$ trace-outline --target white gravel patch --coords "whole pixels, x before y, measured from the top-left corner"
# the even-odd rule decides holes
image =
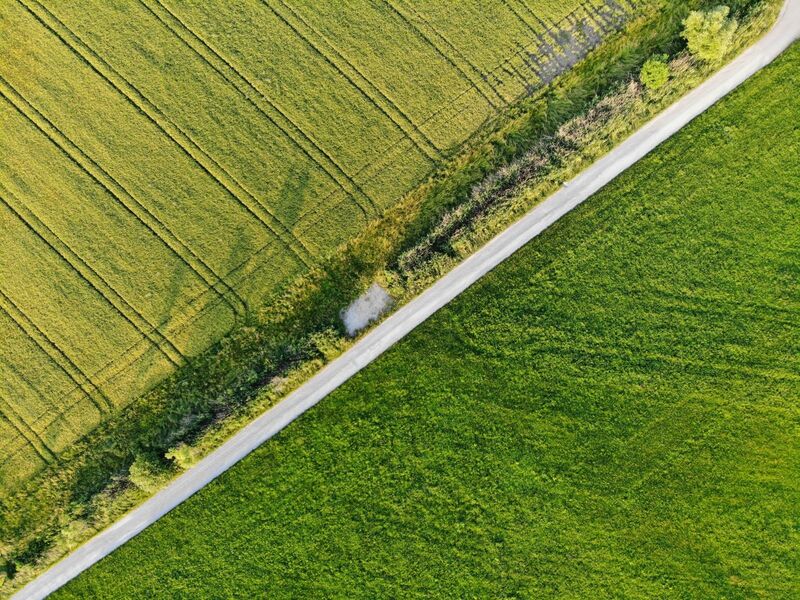
[[[351,303],[347,308],[342,310],[341,317],[347,331],[348,335],[353,336],[380,317],[391,306],[392,301],[391,297],[386,290],[377,283],[373,283],[367,291]]]

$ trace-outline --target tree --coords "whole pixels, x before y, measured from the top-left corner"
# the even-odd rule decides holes
[[[666,55],[656,55],[647,60],[642,67],[640,74],[640,80],[645,87],[650,90],[656,90],[664,86],[669,79],[670,73]]]
[[[738,25],[735,19],[729,18],[730,10],[728,6],[720,6],[709,11],[692,11],[684,21],[684,30],[682,34],[687,41],[689,50],[692,54],[702,60],[709,62],[716,62],[722,59],[730,47]]]

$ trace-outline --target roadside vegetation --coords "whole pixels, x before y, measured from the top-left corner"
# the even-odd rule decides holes
[[[182,368],[179,373],[63,452],[39,474],[2,496],[1,547],[8,578],[3,591],[19,585],[151,493],[263,409],[273,403],[350,344],[339,319],[339,311],[377,278],[400,304],[558,186],[656,112],[707,76],[719,63],[693,60],[684,50],[683,22],[693,8],[714,8],[714,3],[662,2],[657,10],[647,11],[575,67],[526,100],[506,110],[433,177],[368,226],[363,234],[297,281],[281,297],[248,314],[220,343]],[[731,15],[739,23],[728,56],[754,40],[773,20],[778,1],[733,3]],[[662,57],[669,70],[669,83],[647,92],[638,80],[644,63]]]
[[[800,161],[800,97],[800,45],[794,48],[496,269],[282,433],[55,595],[56,599],[235,596],[304,597],[455,597],[796,598],[800,592],[800,489],[797,427],[800,422]]]

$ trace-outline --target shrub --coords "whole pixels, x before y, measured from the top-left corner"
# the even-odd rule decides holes
[[[4,572],[7,579],[11,580],[15,577],[17,570],[17,565],[13,560],[9,559],[5,561]]]
[[[168,451],[165,455],[166,458],[172,461],[175,465],[184,470],[189,468],[197,462],[199,450],[184,443],[182,443]]]
[[[144,492],[153,493],[162,487],[169,475],[166,469],[155,463],[140,455],[135,458],[129,469],[128,476],[129,481]]]
[[[692,11],[684,21],[684,29],[682,35],[687,41],[689,50],[693,55],[705,61],[716,62],[722,59],[730,47],[738,25],[735,19],[729,18],[730,9],[726,6],[720,6],[708,11]]]
[[[5,563],[2,568],[2,572],[7,580],[12,580],[16,575],[19,565],[27,565],[34,564],[39,561],[50,546],[52,540],[49,537],[39,536],[30,541],[21,551],[5,559]],[[2,581],[0,578],[0,585]]]
[[[345,341],[334,328],[327,328],[323,330],[316,332],[310,336],[310,342],[315,350],[328,362],[341,354],[345,346]]]
[[[657,90],[664,86],[669,81],[670,72],[666,55],[658,55],[652,57],[645,62],[640,73],[640,81],[648,90]]]

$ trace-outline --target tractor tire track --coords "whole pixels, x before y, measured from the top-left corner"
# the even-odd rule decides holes
[[[91,288],[157,349],[176,367],[185,362],[185,358],[178,348],[151,323],[109,283],[65,243],[29,209],[20,202],[0,183],[0,203],[6,206],[17,218],[22,223],[67,265]]]
[[[0,422],[12,430],[3,440],[3,444],[0,447],[0,473],[8,470],[7,465],[12,462],[23,450],[32,446],[29,440],[17,429],[12,421],[4,414],[0,407]],[[35,452],[41,461],[47,464],[41,454],[33,448]],[[24,462],[30,463],[30,459]]]
[[[219,186],[274,236],[307,267],[311,266],[313,260],[309,251],[299,239],[295,237],[286,225],[279,219],[243,185],[131,83],[116,70],[45,6],[36,0],[31,0],[31,4],[39,7],[39,11],[30,7],[22,0],[17,0],[33,17],[54,35],[77,57],[101,77],[139,112],[149,120]]]
[[[516,79],[522,83],[525,89],[531,89],[535,85],[528,75],[527,75],[521,70],[519,66],[515,65],[513,61],[511,61],[506,66],[502,67],[511,80]]]
[[[275,102],[262,92],[238,69],[185,24],[180,19],[158,0],[138,0],[161,24],[198,56],[228,84],[240,94],[286,136],[289,141],[322,170],[344,191],[352,197],[367,218],[379,211],[374,201],[344,169],[311,135],[307,133]]]
[[[88,175],[155,236],[183,263],[222,298],[226,300],[235,316],[240,317],[247,313],[247,305],[234,289],[230,286],[187,245],[174,234],[164,223],[89,156],[85,153],[41,113],[26,100],[0,75],[0,96],[4,97],[20,114],[28,120],[52,142],[68,158]],[[221,285],[226,291],[217,289],[217,285]]]
[[[400,18],[415,35],[430,47],[454,69],[460,76],[464,80],[480,94],[492,109],[498,110],[498,105],[481,86],[482,81],[502,106],[509,102],[488,80],[488,75],[483,72],[474,64],[451,42],[441,33],[412,5],[401,6],[405,4],[402,0],[386,0],[386,3],[394,14]],[[418,22],[424,25],[428,32],[424,31],[410,16],[407,11],[413,12],[416,16]],[[455,57],[466,64],[466,68],[458,64]],[[442,46],[450,50],[454,55],[449,54]],[[434,38],[440,41],[435,43]]]
[[[20,437],[24,439],[33,449],[40,458],[47,464],[51,463],[56,461],[56,454],[45,442],[36,431],[30,427],[16,410],[10,401],[0,394],[0,417],[19,433]]]
[[[110,360],[93,374],[93,378],[101,388],[129,369],[144,356],[142,352],[131,358],[131,353],[142,343],[140,341],[119,354],[129,358],[124,363],[119,361],[119,357]],[[32,428],[38,428],[43,421],[50,420],[40,428],[46,429],[85,399],[80,395],[75,400],[63,405],[59,406],[57,411],[48,411],[38,417],[30,424]],[[205,311],[215,308],[221,300],[217,299],[215,304],[207,304],[190,317],[191,320],[181,324],[174,332],[182,331],[193,324],[193,320],[199,319]],[[39,393],[37,389],[10,363],[0,358],[22,380],[35,392]],[[233,275],[238,270],[245,267],[249,260],[243,262],[227,274],[226,278]],[[85,439],[88,432],[81,433],[71,429],[76,435],[75,442]],[[72,387],[63,394],[65,398],[81,390],[77,387]],[[112,366],[116,366],[116,370],[109,373],[100,378],[100,374]],[[267,267],[266,263],[259,265],[257,270],[252,273],[253,277],[259,271]],[[212,290],[206,289],[203,294],[210,292]],[[192,298],[192,303],[200,298]],[[265,246],[260,252],[270,246]],[[4,464],[4,460],[0,465]]]
[[[2,447],[0,447],[0,472],[9,472],[9,464],[19,468],[20,465],[15,463],[23,453],[30,445],[25,438],[21,434],[17,434]],[[27,455],[25,461],[18,461],[22,464],[29,463]],[[19,477],[14,470],[14,473],[17,478]],[[9,422],[5,419],[0,418],[0,419]]]
[[[800,0],[786,0],[777,21],[765,35],[726,66],[637,130],[608,153],[515,222],[450,271],[421,294],[401,307],[308,381],[255,419],[171,483],[110,527],[99,533],[27,585],[14,597],[41,600],[115,550],[190,497],[278,433],[375,360],[431,316],[532,240],[674,135],[689,123],[770,63],[800,36]]]
[[[493,72],[502,67],[503,65],[501,64],[496,67],[489,72]],[[359,171],[363,170],[363,169],[371,166],[375,166],[370,163],[360,170]],[[373,179],[371,177],[367,179],[369,180]],[[462,95],[464,94],[459,94],[459,98]],[[383,169],[378,170],[383,172]],[[427,122],[429,119],[424,120]],[[206,290],[209,291],[214,291],[212,290]],[[466,93],[466,89],[464,93]],[[128,367],[124,367],[122,368],[126,368]],[[434,115],[436,114],[435,112]],[[209,307],[204,307],[207,308]]]
[[[142,338],[102,365],[91,374],[91,378],[102,388],[130,369],[139,361],[143,359],[147,350],[152,348],[151,344],[143,345],[147,340]],[[169,325],[169,334],[176,335],[185,331],[201,318],[227,301],[217,295],[215,300],[203,301],[204,297],[215,290],[207,287],[201,292],[193,296],[183,305],[181,309],[190,308],[192,310],[182,313],[180,320],[171,316],[166,318],[158,326],[159,330]],[[232,276],[240,270],[246,267],[256,257],[272,247],[274,242],[264,245],[254,255],[243,261],[224,275],[226,279]],[[60,407],[59,417],[76,405],[84,398],[80,397],[75,401],[65,407]],[[71,395],[81,389],[76,385],[65,392],[64,397]],[[31,425],[35,426],[48,415],[42,415]],[[262,270],[268,266],[265,262],[258,270]],[[26,381],[31,388],[33,385]]]
[[[513,14],[517,21],[523,25],[532,35],[536,36],[538,32],[527,20],[522,17],[522,16],[514,6],[513,4],[513,0],[501,0],[501,3]]]
[[[110,400],[59,346],[49,338],[14,302],[0,287],[0,308],[12,319],[19,329],[37,345],[69,378],[75,385],[79,387],[101,414],[113,411],[113,404]]]
[[[528,4],[527,0],[517,0],[520,5],[524,10],[537,24],[541,27],[542,31],[547,31],[551,26],[546,23]]]
[[[441,158],[441,150],[384,92],[374,84],[340,51],[322,33],[318,31],[301,15],[282,0],[277,0],[276,4],[280,4],[284,10],[277,8],[268,0],[260,0],[263,4],[298,37],[349,83],[366,100],[394,124],[430,160],[434,162]]]
[[[40,399],[45,406],[51,403],[51,400],[46,397],[38,387],[30,379],[25,373],[21,372],[17,365],[6,358],[0,357],[0,361],[13,375],[17,380],[22,382],[26,388]],[[69,402],[64,406],[63,404],[59,406],[56,414],[60,417],[76,406],[80,402],[84,401],[83,395],[80,389],[73,387],[61,396],[61,399],[65,401],[71,396],[76,396],[76,399]],[[35,431],[46,431],[53,421],[49,422],[46,427],[39,427],[40,423],[55,411],[45,410],[31,421],[26,423],[29,427]],[[77,436],[81,433],[65,421],[61,423],[63,428],[69,430],[73,435]],[[98,382],[101,386],[103,382]]]
[[[176,310],[164,319],[155,327],[159,330],[164,329],[171,335],[176,335],[185,331],[209,312],[224,304],[230,305],[225,297],[219,296],[214,289],[206,286],[203,290],[192,296]],[[152,350],[153,346],[147,338],[143,337],[107,361],[90,374],[91,379],[96,382],[98,386],[103,387],[133,367],[136,363],[144,358],[148,350]],[[83,399],[79,397],[76,402],[59,407],[58,416],[62,415]],[[19,378],[35,391],[37,391],[33,384],[20,373],[9,363]],[[64,392],[63,398],[81,390],[77,385]],[[236,272],[249,261],[243,261],[240,265],[230,271],[225,277]],[[45,415],[41,415],[31,426],[36,426]],[[207,295],[214,293],[214,300],[206,300]],[[257,252],[262,253],[265,248],[270,248],[272,244],[268,244]]]

